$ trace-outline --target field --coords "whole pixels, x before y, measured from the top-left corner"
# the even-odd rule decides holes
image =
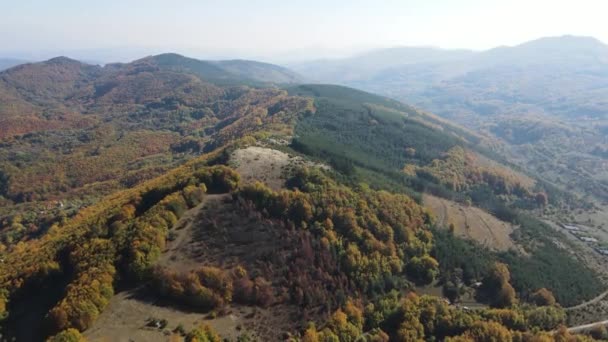
[[[473,239],[482,245],[493,250],[504,251],[517,248],[510,236],[515,229],[512,224],[500,220],[488,213],[478,208],[461,204],[456,202],[426,194],[423,197],[423,202],[425,206],[429,207],[436,216],[437,222],[440,226],[447,227],[451,224],[454,224],[455,232],[457,236]]]
[[[291,327],[290,320],[291,309],[285,306],[274,307],[270,309],[242,306],[225,308],[225,315],[213,318],[208,314],[182,310],[169,306],[149,298],[137,298],[137,294],[133,292],[123,292],[114,296],[106,309],[91,328],[85,332],[84,336],[91,342],[114,342],[145,341],[154,342],[167,341],[172,334],[174,329],[180,324],[188,331],[202,324],[210,325],[224,337],[234,340],[239,336],[246,332],[262,341],[274,341],[279,340],[282,331],[289,331]],[[165,318],[169,324],[163,329],[147,326],[147,323],[151,318],[160,320]]]
[[[256,146],[252,146],[234,151],[231,156],[230,163],[240,175],[244,184],[250,184],[258,181],[264,183],[273,190],[277,190],[283,187],[289,172],[295,168],[303,166],[316,166],[324,168],[329,168],[321,164],[316,164],[305,160],[301,157],[288,154],[284,152],[266,147]]]

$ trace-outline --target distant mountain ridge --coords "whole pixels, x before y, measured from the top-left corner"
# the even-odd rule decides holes
[[[468,50],[446,50],[430,47],[397,47],[391,48],[374,50],[348,58],[331,60],[320,60],[295,64],[289,67],[315,81],[325,82],[330,83],[339,80],[343,81],[350,80],[354,80],[363,77],[367,74],[372,74],[390,68],[403,67],[420,63],[438,63],[459,60],[470,57],[475,52]]]
[[[284,84],[300,82],[303,78],[286,68],[267,63],[245,60],[228,60],[210,61],[200,60],[183,56],[175,53],[166,53],[137,60],[131,63],[150,63],[159,67],[171,70],[188,72],[196,75],[207,81],[225,83],[269,83]]]
[[[592,37],[562,36],[543,38],[510,47],[500,47],[480,52],[420,48],[386,49],[342,60],[322,61],[293,66],[294,70],[318,81],[342,84],[385,95],[416,105],[449,118],[476,113],[483,115],[517,111],[534,112],[552,115],[608,115],[608,106],[603,105],[602,99],[608,97],[608,46]],[[384,56],[390,54],[391,58],[370,58],[370,56]],[[373,67],[363,66],[372,64],[378,62]],[[549,100],[546,95],[555,97]]]
[[[204,81],[212,83],[223,83],[286,84],[300,82],[302,77],[288,69],[272,64],[246,60],[229,60],[209,61],[190,58],[174,53],[166,53],[147,57],[128,63],[112,63],[102,67],[97,65],[93,65],[63,56],[59,56],[42,62],[32,63],[16,60],[0,60],[0,70],[15,67],[21,67],[17,70],[39,69],[46,67],[61,67],[73,69],[86,69],[90,72],[106,73],[120,69],[129,68],[139,65],[147,64],[162,69],[190,73],[196,75]],[[3,70],[9,73],[14,73],[14,70]]]
[[[27,61],[18,59],[6,58],[0,58],[0,71],[13,67],[17,65],[27,63]]]
[[[87,64],[70,58],[61,56],[42,62],[21,64],[0,72],[0,122],[7,128],[0,131],[0,137],[40,130],[62,128],[80,124],[85,118],[76,113],[95,113],[106,115],[115,110],[135,110],[140,106],[164,106],[167,102],[196,107],[224,92],[223,86],[244,86],[264,87],[295,83],[301,79],[298,75],[284,68],[275,65],[251,61],[236,60],[224,61],[204,61],[173,54],[163,54],[144,58],[128,63],[116,63],[103,66]]]

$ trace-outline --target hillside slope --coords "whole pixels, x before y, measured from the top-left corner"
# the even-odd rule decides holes
[[[273,87],[250,88],[243,85],[221,85],[202,81],[200,74],[164,67],[149,58],[122,65],[92,66],[62,56],[42,63],[24,64],[0,73],[0,138],[4,147],[0,150],[0,225],[3,229],[1,240],[5,243],[15,243],[25,237],[42,233],[55,222],[58,211],[71,216],[79,209],[118,189],[131,187],[140,182],[155,177],[201,153],[211,141],[220,144],[232,135],[253,127],[232,128],[231,132],[219,132],[232,124],[246,126],[247,122],[238,122],[244,116],[253,121],[271,106],[276,111],[290,111],[306,105],[304,100],[287,97],[285,92]],[[256,72],[265,69],[266,65],[255,65]],[[219,75],[234,75],[219,69]],[[189,60],[197,65],[205,62]]]

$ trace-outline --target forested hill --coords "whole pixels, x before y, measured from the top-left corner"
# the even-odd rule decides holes
[[[0,72],[0,96],[15,96],[22,101],[48,105],[48,101],[53,99],[60,102],[74,103],[83,106],[89,105],[111,92],[114,86],[129,81],[134,82],[141,81],[142,85],[147,85],[145,77],[150,78],[150,73],[162,74],[165,82],[172,82],[171,87],[186,83],[185,74],[196,76],[201,82],[225,85],[236,85],[249,84],[256,85],[287,84],[299,81],[300,77],[291,71],[275,65],[245,60],[205,61],[189,58],[176,54],[164,54],[145,58],[128,63],[109,64],[103,67],[87,64],[65,57],[57,57],[44,62],[23,64]],[[131,102],[145,103],[154,93],[148,93],[152,90],[148,83],[148,88],[142,88],[139,93],[129,94]],[[171,93],[169,88],[160,89],[155,93],[166,96]],[[6,101],[2,101],[5,107],[12,103]]]
[[[192,316],[221,330],[228,317],[239,317],[255,324],[233,328],[240,335],[253,334],[261,340],[352,341],[363,335],[373,340],[531,341],[553,337],[550,331],[565,323],[564,306],[595,297],[602,289],[598,276],[564,251],[560,236],[528,215],[530,211],[573,199],[492,159],[479,136],[412,107],[376,95],[332,85],[293,85],[280,88],[266,83],[282,70],[265,64],[235,61],[206,63],[173,55],[160,55],[125,64],[93,66],[62,57],[40,63],[22,65],[0,73],[0,225],[0,324],[3,335],[23,340],[39,340],[57,334],[53,341],[79,340],[81,334],[110,334],[126,320],[131,332],[194,341],[220,341],[212,328],[177,324]],[[439,226],[421,200],[423,192],[469,206],[478,206],[520,228],[514,239],[519,249],[499,252],[459,238],[446,227]],[[453,305],[440,298],[416,294],[417,286],[443,289]],[[177,316],[172,322],[137,314],[162,311],[161,303]],[[479,311],[470,312],[458,305],[465,295],[480,305]],[[575,338],[561,328],[557,336]],[[285,74],[277,84],[293,78]]]
[[[44,62],[25,64],[0,72],[0,119],[4,124],[4,129],[0,133],[2,137],[47,129],[68,128],[74,125],[86,125],[90,118],[77,115],[93,113],[103,115],[130,107],[139,106],[163,106],[164,102],[189,106],[198,105],[221,92],[218,86],[229,86],[250,85],[262,87],[274,84],[289,84],[300,80],[299,76],[288,70],[274,65],[250,61],[237,60],[225,61],[203,61],[189,58],[174,54],[165,54],[144,58],[127,64],[110,64],[103,67],[85,64],[65,57],[58,57]]]
[[[290,70],[276,65],[254,61],[246,60],[234,60],[204,61],[186,57],[176,54],[169,53],[145,58],[134,63],[146,61],[165,69],[187,72],[195,74],[204,80],[212,82],[228,84],[243,84],[247,83],[258,84],[285,84],[301,82],[303,78]]]

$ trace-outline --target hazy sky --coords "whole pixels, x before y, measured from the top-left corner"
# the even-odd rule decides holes
[[[485,49],[500,45],[512,45],[540,37],[568,34],[593,36],[608,43],[608,0],[512,0],[504,1],[482,0],[323,0],[171,0],[0,0],[0,55],[17,54],[43,55],[47,53],[68,52],[98,54],[102,55],[110,50],[125,56],[142,52],[174,51],[205,56],[286,58],[300,56],[348,53],[366,48],[405,45],[430,45],[447,48]]]

